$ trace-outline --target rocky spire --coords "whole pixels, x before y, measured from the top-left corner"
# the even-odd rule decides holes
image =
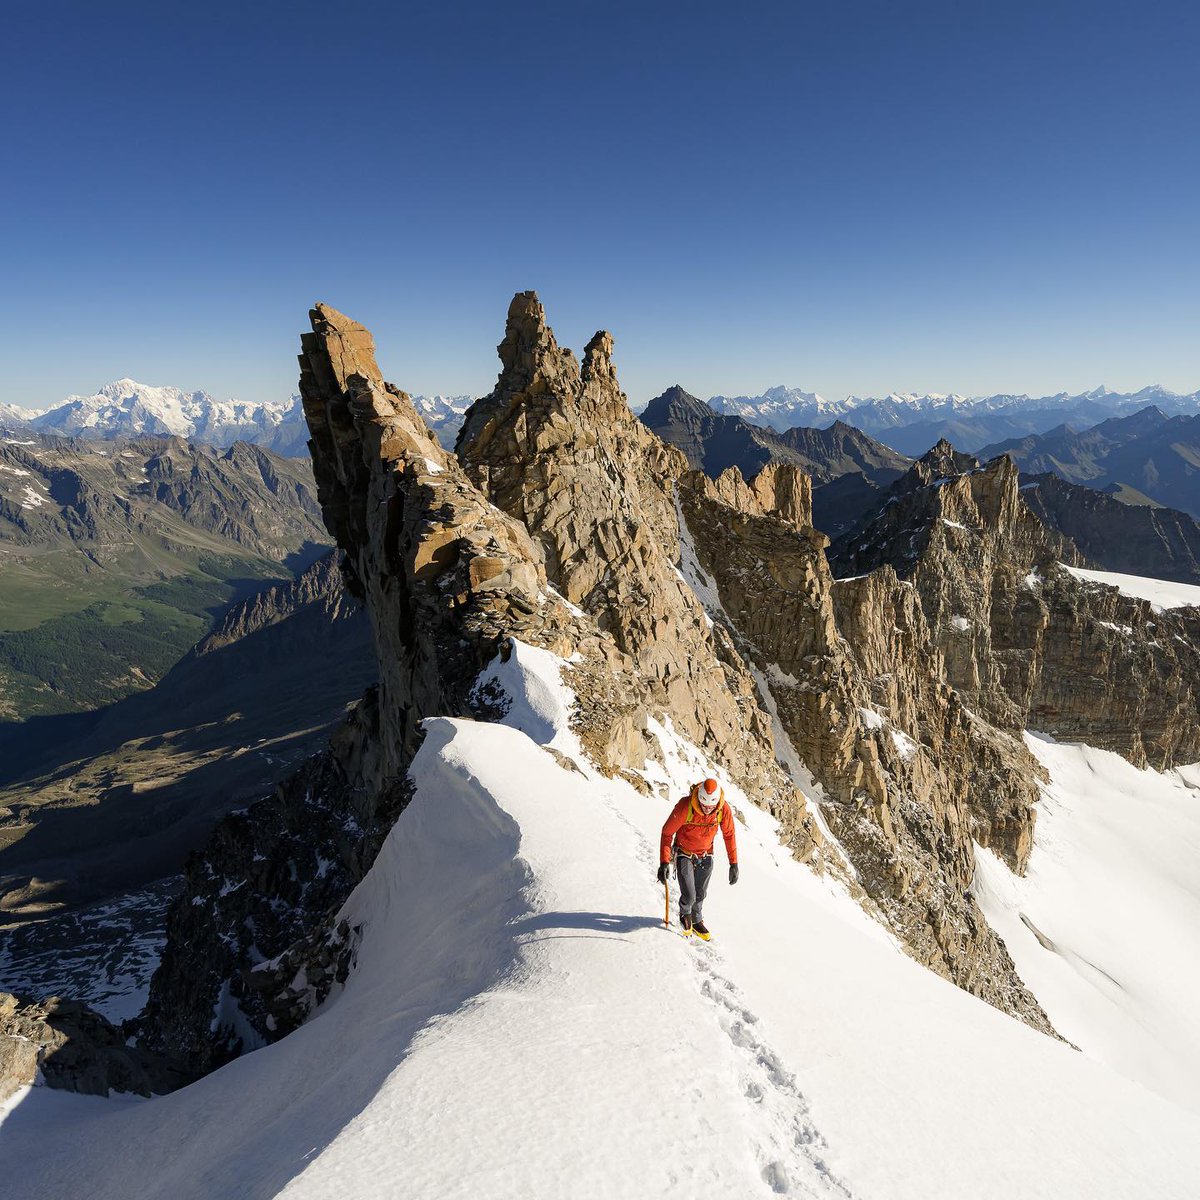
[[[980,466],[979,462],[974,456],[957,451],[949,441],[943,437],[923,456],[914,465],[914,474],[924,482],[952,477],[976,469]]]
[[[576,722],[580,738],[602,770],[642,762],[643,689],[616,646],[587,619],[547,591],[541,551],[523,526],[489,504],[432,436],[406,394],[380,377],[370,335],[362,326],[325,305],[317,305],[302,341],[301,388],[323,514],[344,555],[346,578],[369,612],[379,665],[379,681],[335,734],[329,749],[279,786],[276,793],[221,823],[208,846],[189,862],[185,892],[171,912],[166,950],[139,1027],[143,1044],[201,1074],[260,1040],[269,1042],[293,1029],[351,968],[358,932],[334,919],[339,907],[369,867],[412,793],[406,770],[420,743],[422,718],[431,715],[492,716],[499,700],[473,691],[480,671],[516,638],[575,660],[574,668],[588,683]],[[536,324],[518,312],[513,341],[539,342]]]
[[[578,375],[568,351],[559,349],[535,297],[527,293],[514,298],[500,350],[503,368],[494,392],[478,402],[457,444],[458,455],[468,473],[494,504],[522,522],[544,550],[548,576],[560,593],[589,613],[631,659],[650,688],[651,705],[751,794],[794,816],[800,838],[811,851],[819,838],[793,785],[777,767],[769,717],[756,705],[754,681],[722,626],[713,623],[678,570],[686,555],[687,533],[680,525],[674,485],[688,467],[682,454],[655,437],[632,413],[615,375],[612,335],[601,330],[590,340]]]
[[[536,391],[527,380],[550,373],[506,368],[493,395],[478,403],[488,417],[460,440],[458,452],[467,470],[498,506],[521,520],[545,548],[549,579],[611,634],[650,683],[652,711],[671,720],[761,804],[780,816],[801,853],[832,862],[802,794],[773,770],[776,757],[811,772],[826,815],[841,835],[870,900],[920,960],[1042,1029],[1048,1025],[966,891],[973,873],[972,833],[1020,860],[1036,788],[1023,763],[972,741],[911,589],[894,578],[864,596],[846,625],[871,637],[879,652],[860,661],[848,649],[824,552],[828,539],[811,528],[811,482],[793,467],[770,467],[748,484],[734,468],[715,481],[685,470],[684,459],[631,417],[612,367],[611,338],[602,332],[588,345],[579,383],[560,371],[558,387]],[[973,784],[985,781],[1000,793],[993,808],[1022,814],[1010,837],[1005,815],[976,817],[967,800]]]
[[[494,428],[523,396],[550,393],[562,396],[578,394],[580,384],[580,370],[574,355],[569,349],[560,349],[545,319],[545,311],[534,291],[515,294],[509,307],[504,338],[497,348],[502,367],[496,386],[490,395],[477,401],[468,412],[456,443],[457,452],[465,445],[486,446]]]

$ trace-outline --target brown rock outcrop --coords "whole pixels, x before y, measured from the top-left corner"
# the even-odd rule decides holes
[[[746,791],[776,812],[804,814],[803,799],[777,765],[770,722],[757,703],[754,682],[724,627],[711,621],[678,568],[684,554],[674,484],[688,469],[683,454],[662,442],[634,417],[616,380],[610,334],[599,331],[588,344],[580,370],[571,351],[559,348],[534,292],[515,296],[499,351],[502,368],[495,390],[470,409],[457,444],[458,457],[473,480],[495,505],[522,523],[543,549],[550,582],[571,602],[582,607],[630,658],[647,685],[650,706],[708,754]],[[794,468],[783,468],[764,479],[763,490],[798,519],[812,495]],[[799,835],[809,850],[817,848],[819,835],[811,824]]]
[[[368,331],[332,309],[318,305],[303,343],[301,386],[323,514],[344,555],[346,585],[370,613],[381,679],[320,756],[264,800],[223,823],[209,847],[189,864],[187,889],[172,913],[168,948],[141,1025],[148,1045],[182,1055],[196,1071],[294,1028],[352,968],[358,933],[335,920],[339,906],[368,868],[411,794],[406,772],[428,714],[496,716],[505,700],[475,689],[480,670],[516,638],[572,659],[568,678],[579,699],[572,724],[600,769],[632,776],[656,750],[649,719],[668,720],[761,805],[779,816],[798,856],[856,877],[865,907],[878,911],[920,961],[1040,1029],[1049,1027],[970,898],[971,837],[995,845],[1018,867],[1027,853],[1034,783],[1021,744],[962,709],[915,589],[885,571],[866,581],[834,584],[825,557],[826,538],[811,528],[811,483],[792,466],[773,467],[748,483],[735,471],[707,482],[633,417],[617,384],[609,335],[594,336],[580,365],[555,340],[534,294],[525,292],[510,307],[497,388],[468,413],[455,457],[438,446],[405,393],[381,380]],[[851,864],[821,834],[821,812],[838,836]]]
[[[420,719],[430,714],[489,717],[489,698],[473,693],[479,672],[515,638],[577,660],[574,669],[591,682],[578,720],[581,739],[604,769],[641,765],[644,755],[642,686],[614,640],[547,588],[542,552],[522,525],[488,503],[434,439],[405,393],[381,380],[368,331],[335,311],[321,305],[311,313],[313,332],[302,338],[301,385],[322,509],[341,550],[347,587],[369,611],[381,678],[332,739],[330,748],[260,802],[222,822],[205,850],[188,862],[186,889],[169,916],[167,948],[138,1028],[146,1046],[177,1055],[199,1074],[256,1044],[277,1039],[295,1027],[351,969],[358,931],[338,926],[335,913],[372,864],[386,835],[412,796],[406,770],[421,741]]]
[[[896,484],[875,517],[834,544],[829,554],[839,575],[853,575],[889,565],[914,586],[951,681],[972,713],[1014,735],[1029,727],[1066,740],[1078,740],[1123,754],[1137,765],[1167,766],[1200,758],[1200,613],[1189,608],[1156,614],[1151,604],[1075,578],[1065,567],[1081,562],[1077,549],[1057,532],[1046,528],[1024,502],[1015,465],[1004,456],[985,466],[941,443]]]
[[[495,504],[522,521],[544,548],[549,579],[611,634],[653,684],[651,701],[760,803],[793,823],[816,823],[797,788],[779,781],[774,762],[794,755],[777,741],[769,710],[774,708],[835,829],[866,892],[917,958],[978,994],[1044,1029],[1049,1026],[968,894],[973,871],[971,836],[999,847],[1019,866],[1028,852],[1029,810],[1036,795],[1031,758],[1019,743],[974,735],[944,675],[914,592],[893,577],[888,594],[869,586],[842,607],[849,633],[839,628],[833,580],[823,554],[828,539],[811,528],[811,480],[792,465],[770,466],[748,484],[733,467],[714,480],[684,470],[680,457],[634,420],[616,383],[608,334],[596,334],[577,373],[573,355],[559,349],[534,295],[515,298],[500,351],[503,368],[495,391],[470,410],[456,450],[469,473]],[[846,639],[870,631],[879,646],[857,658]],[[971,800],[984,784],[1001,790],[986,803]],[[696,594],[708,595],[707,615]]]
[[[51,997],[38,1003],[6,993],[0,993],[0,1103],[22,1087],[38,1083],[49,1087],[106,1097],[112,1091],[144,1095],[167,1091],[182,1081],[166,1064],[143,1051],[127,1045],[123,1031],[81,1002]]]
[[[813,529],[795,530],[771,514],[742,510],[727,503],[741,494],[736,487],[695,474],[681,484],[682,509],[705,571],[714,583],[741,649],[757,661],[791,745],[818,785],[822,811],[866,892],[914,957],[966,989],[1041,1029],[1050,1028],[1037,1004],[1018,980],[1004,947],[989,929],[969,892],[974,870],[972,839],[995,846],[1019,870],[1029,852],[1036,765],[1022,744],[968,720],[945,676],[914,590],[887,571],[835,585],[823,553],[827,538]]]

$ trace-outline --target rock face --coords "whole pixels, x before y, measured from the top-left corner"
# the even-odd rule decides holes
[[[126,1044],[123,1032],[80,1002],[52,997],[36,1004],[7,993],[0,993],[0,1104],[20,1088],[39,1081],[48,1086],[103,1097],[113,1091],[149,1095],[176,1087],[182,1079],[156,1058]]]
[[[167,948],[138,1028],[143,1045],[179,1057],[197,1074],[295,1027],[351,968],[357,932],[337,920],[337,911],[374,860],[382,841],[412,795],[405,771],[421,740],[420,717],[430,714],[487,716],[489,699],[471,694],[480,670],[514,638],[578,659],[577,672],[594,680],[584,733],[598,760],[637,757],[642,743],[637,683],[621,676],[628,662],[609,638],[547,591],[541,553],[522,525],[498,512],[480,496],[452,457],[438,446],[406,395],[380,378],[370,337],[362,327],[323,305],[312,313],[313,332],[303,338],[301,389],[312,434],[315,473],[326,523],[343,551],[347,586],[369,612],[380,668],[380,680],[331,740],[331,745],[265,799],[222,822],[206,849],[189,861],[185,889],[169,919]]]
[[[826,538],[812,528],[812,480],[792,464],[770,465],[747,483],[735,468],[709,480],[632,416],[616,381],[609,334],[594,336],[581,364],[555,341],[535,295],[524,292],[510,307],[497,387],[467,414],[456,457],[440,449],[406,394],[380,378],[367,330],[321,305],[303,342],[301,383],[324,519],[343,552],[347,586],[368,611],[380,667],[379,681],[320,754],[266,798],[225,820],[188,866],[186,888],[171,915],[168,946],[138,1027],[142,1045],[200,1072],[297,1026],[353,966],[358,934],[338,913],[412,795],[406,769],[421,740],[421,717],[436,713],[494,718],[506,699],[477,685],[481,670],[518,639],[570,659],[569,680],[579,699],[572,721],[588,754],[602,770],[651,786],[637,772],[657,751],[656,724],[669,722],[756,801],[778,815],[794,852],[815,866],[844,874],[863,905],[880,916],[921,962],[1038,1028],[1050,1028],[970,897],[973,839],[995,846],[1019,870],[1028,854],[1036,776],[1021,741],[962,705],[918,589],[885,565],[865,579],[835,583],[825,558]]]
[[[1073,542],[1089,566],[1097,569],[1188,583],[1200,583],[1200,522],[1188,514],[1174,509],[1124,502],[1107,493],[1070,483],[1052,473],[1021,475],[1021,495],[1026,505],[1047,528],[1054,530]]]
[[[864,642],[861,659],[848,650],[824,549],[828,538],[812,529],[811,480],[791,465],[770,466],[748,485],[734,467],[714,481],[692,471],[631,418],[614,379],[609,334],[596,334],[577,373],[573,355],[558,348],[535,296],[527,292],[514,299],[500,352],[503,368],[496,389],[469,413],[457,447],[461,461],[494,503],[523,521],[545,549],[549,577],[568,599],[591,612],[656,684],[653,702],[765,806],[801,826],[809,811],[796,791],[756,764],[793,760],[793,782],[807,781],[845,849],[866,895],[919,959],[993,1002],[1045,1029],[1045,1020],[967,893],[974,870],[970,837],[996,846],[1019,868],[1028,852],[1036,785],[1032,759],[1017,741],[972,730],[944,676],[913,591],[895,579],[862,590],[841,606],[849,631]],[[814,827],[803,853],[832,854]],[[711,626],[695,617],[697,595],[705,596]]]
[[[913,583],[952,684],[975,715],[1014,735],[1029,727],[1066,740],[1080,740],[1121,753],[1137,765],[1165,767],[1200,757],[1200,666],[1195,609],[1155,613],[1149,603],[1082,582],[1063,567],[1081,561],[1074,545],[1042,524],[1024,502],[1015,465],[1004,456],[984,466],[942,442],[893,487],[878,514],[832,546],[830,558],[838,575],[855,575],[887,565]]]
[[[653,435],[631,412],[615,378],[611,335],[600,331],[588,342],[581,369],[570,351],[559,348],[534,292],[514,297],[499,354],[503,365],[495,390],[470,409],[457,445],[458,456],[472,479],[493,504],[524,524],[544,552],[548,577],[565,599],[585,610],[633,662],[646,683],[651,707],[708,754],[750,795],[763,796],[768,807],[795,820],[797,835],[815,852],[820,836],[804,814],[803,799],[777,765],[770,721],[758,705],[754,680],[722,625],[713,623],[678,568],[690,553],[677,507],[676,482],[687,470],[685,456]],[[792,470],[787,483],[770,475],[770,494],[796,518],[811,511],[806,479],[802,484]]]
[[[974,729],[949,685],[915,594],[889,570],[836,586],[825,560],[823,534],[787,526],[771,514],[731,505],[732,490],[693,474],[681,489],[686,522],[693,532],[701,564],[744,651],[756,660],[799,770],[810,774],[825,818],[880,914],[918,960],[992,1003],[1042,1029],[1049,1028],[1039,1008],[1016,978],[1005,948],[988,928],[969,892],[973,874],[972,839],[994,847],[1021,870],[1030,849],[1035,781],[1033,762],[1021,744],[984,726]]]

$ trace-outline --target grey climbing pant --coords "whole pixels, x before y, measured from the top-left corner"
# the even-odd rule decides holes
[[[675,859],[677,876],[679,887],[679,909],[680,917],[689,916],[696,922],[702,921],[702,908],[713,869],[713,858],[712,854],[694,858],[681,854],[676,854]]]

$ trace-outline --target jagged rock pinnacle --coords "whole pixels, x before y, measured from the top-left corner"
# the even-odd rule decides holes
[[[579,368],[570,349],[560,349],[546,320],[544,308],[533,290],[515,294],[509,307],[504,338],[497,348],[503,367],[496,387],[512,389],[530,385],[536,378],[540,369],[549,369],[551,376],[564,369],[569,375],[568,361],[576,376]]]
[[[914,465],[915,474],[924,482],[929,478],[934,478],[961,474],[979,467],[979,461],[972,455],[957,451],[949,440],[942,438]],[[923,472],[920,468],[927,468]]]
[[[326,352],[320,361],[327,364],[333,374],[327,379],[319,379],[322,386],[334,383],[340,391],[346,391],[351,377],[357,375],[369,380],[381,381],[381,375],[375,359],[375,348],[371,334],[365,327],[328,305],[317,303],[309,313],[314,336],[320,340]],[[301,367],[309,365],[308,355],[301,355]]]
[[[468,410],[456,443],[456,451],[461,455],[465,447],[475,444],[486,445],[498,423],[525,398],[549,394],[559,398],[576,397],[580,387],[580,367],[571,350],[559,347],[546,321],[544,309],[534,291],[516,293],[509,306],[504,337],[497,348],[502,366],[495,388],[488,396],[480,399]]]
[[[582,372],[582,376],[585,383],[592,378],[602,378],[616,383],[615,369],[612,362],[612,356],[614,343],[612,336],[608,331],[600,330],[594,335],[585,348]]]

